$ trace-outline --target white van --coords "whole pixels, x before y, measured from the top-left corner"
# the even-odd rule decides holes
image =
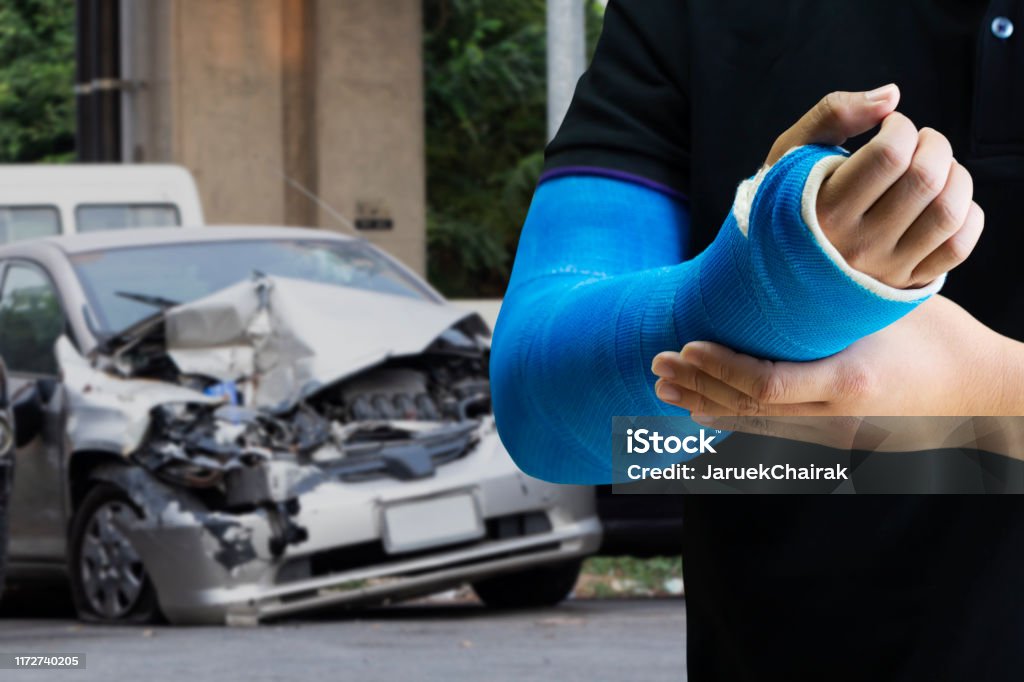
[[[196,185],[189,171],[180,166],[157,164],[108,164],[26,165],[0,164],[0,243],[47,236],[139,227],[203,226],[203,216]]]

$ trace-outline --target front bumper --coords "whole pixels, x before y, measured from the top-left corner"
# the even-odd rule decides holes
[[[300,510],[292,519],[309,532],[306,541],[288,546],[279,557],[270,553],[271,520],[262,509],[239,514],[209,510],[188,491],[167,486],[139,467],[112,469],[103,476],[122,486],[144,512],[146,517],[124,531],[142,558],[155,587],[162,610],[171,622],[249,624],[273,617],[358,602],[394,600],[424,594],[467,581],[592,554],[601,544],[601,527],[596,515],[593,488],[550,484],[525,475],[516,468],[490,426],[471,453],[438,469],[432,478],[406,481],[383,478],[357,483],[328,480],[299,496]],[[478,540],[402,554],[387,554],[382,541],[382,510],[389,505],[450,494],[471,494],[485,524],[486,535]]]

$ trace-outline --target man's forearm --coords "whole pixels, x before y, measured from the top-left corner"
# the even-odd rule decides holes
[[[973,358],[973,370],[966,373],[967,389],[965,399],[960,407],[961,413],[976,416],[1024,416],[1024,343],[1001,335],[986,327],[962,310],[957,308],[968,320],[964,320],[965,327],[970,326],[964,337],[964,346],[970,345],[970,351]]]
[[[881,395],[866,398],[856,408],[858,414],[900,416],[1024,416],[1024,344],[999,334],[984,325],[957,304],[942,296],[935,296],[904,320],[874,337],[869,337],[850,350],[851,360],[872,377],[870,384],[899,397],[895,402]]]
[[[813,359],[833,353],[912,310],[931,290],[908,292],[894,290],[843,268],[805,221],[808,204],[813,214],[815,193],[805,194],[814,170],[837,154],[824,148],[802,148],[782,158],[729,217],[714,244],[696,258],[682,263],[679,228],[686,211],[667,197],[634,184],[598,178],[565,178],[541,185],[523,232],[515,269],[496,330],[492,358],[492,380],[499,433],[523,470],[539,477],[566,482],[607,482],[612,474],[607,450],[608,420],[616,414],[686,414],[655,400],[649,365],[655,354],[695,339],[713,339],[774,358]]]

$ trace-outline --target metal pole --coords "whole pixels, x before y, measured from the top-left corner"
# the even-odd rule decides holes
[[[585,70],[585,49],[584,0],[547,0],[547,48],[548,140],[555,135],[569,107],[578,80]]]
[[[94,127],[95,116],[94,107],[94,100],[91,95],[91,83],[93,79],[93,41],[94,37],[92,3],[87,0],[80,0],[76,5],[76,34],[75,38],[76,60],[76,82],[74,91],[76,96],[76,152],[79,161],[91,161],[95,160],[97,136]]]
[[[135,133],[137,101],[136,93],[132,87],[127,85],[136,82],[134,43],[137,35],[136,1],[129,0],[120,3],[119,12],[119,79],[125,85],[120,92],[120,160],[130,163],[135,160]]]
[[[97,104],[97,124],[98,138],[97,161],[106,162],[121,161],[121,127],[120,38],[120,21],[119,0],[95,0],[94,28],[96,35],[93,89]]]
[[[110,162],[122,159],[121,140],[121,115],[120,92],[122,85],[120,79],[119,0],[80,0],[76,4],[76,56],[77,64],[75,89],[77,110],[76,119],[76,144],[78,160],[85,162]]]

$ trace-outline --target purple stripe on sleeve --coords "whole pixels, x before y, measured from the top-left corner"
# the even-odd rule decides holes
[[[688,202],[688,197],[683,193],[666,185],[632,173],[594,166],[566,166],[551,169],[541,174],[539,184],[555,178],[573,175],[594,175],[631,182]]]

